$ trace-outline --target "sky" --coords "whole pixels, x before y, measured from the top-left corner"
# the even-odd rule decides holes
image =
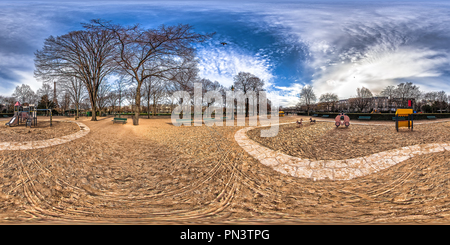
[[[450,95],[450,4],[445,2],[397,1],[269,1],[230,0],[226,1],[67,1],[2,1],[0,3],[0,95],[10,96],[17,85],[28,84],[35,92],[42,84],[33,77],[35,51],[41,49],[46,38],[65,34],[71,31],[82,29],[81,23],[87,23],[92,19],[102,19],[125,25],[138,23],[147,28],[155,28],[161,25],[191,24],[196,32],[204,34],[215,32],[213,38],[204,43],[196,45],[199,62],[200,77],[216,81],[227,87],[232,85],[234,76],[241,71],[252,73],[265,81],[265,89],[270,92],[278,92],[280,106],[292,106],[298,103],[298,94],[304,86],[312,86],[318,99],[324,93],[333,92],[342,100],[356,95],[356,89],[364,86],[376,94],[389,85],[395,85],[401,82],[412,82],[425,91],[445,91]],[[228,42],[225,46],[220,42]]]

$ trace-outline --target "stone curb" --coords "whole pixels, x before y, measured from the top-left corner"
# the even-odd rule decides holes
[[[336,180],[349,180],[358,177],[365,176],[390,167],[396,164],[406,160],[412,157],[424,154],[432,153],[450,150],[450,143],[434,143],[430,144],[409,146],[386,151],[373,154],[368,156],[342,160],[321,160],[317,161],[295,157],[267,148],[248,138],[246,132],[257,127],[247,127],[237,131],[235,135],[236,142],[249,154],[263,164],[270,167],[279,172],[286,175],[290,175],[295,177],[308,178],[315,180],[321,180],[325,179]]]
[[[75,123],[79,126],[80,130],[76,133],[58,138],[53,139],[36,141],[18,142],[0,142],[0,150],[29,150],[43,148],[57,145],[66,143],[71,141],[82,137],[88,134],[90,131],[89,127],[82,123],[73,121],[68,121],[62,120],[59,122],[70,122]]]

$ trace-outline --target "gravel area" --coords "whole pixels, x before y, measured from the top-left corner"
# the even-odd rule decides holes
[[[340,160],[365,156],[375,153],[411,145],[422,144],[426,144],[438,142],[450,142],[450,122],[445,122],[426,124],[415,124],[412,132],[407,128],[400,128],[398,133],[393,123],[390,125],[361,125],[353,124],[348,127],[336,127],[333,123],[325,122],[318,122],[311,124],[308,121],[303,127],[297,128],[295,124],[281,125],[277,137],[264,138],[260,137],[261,128],[254,129],[247,132],[249,138],[273,150],[280,151],[292,156],[317,160]]]
[[[46,140],[60,137],[68,135],[75,133],[80,130],[77,124],[69,122],[63,122],[53,121],[50,127],[50,121],[46,121],[38,120],[37,125],[32,127],[27,127],[23,124],[19,126],[15,126],[11,127],[5,125],[4,123],[0,124],[0,142],[20,142],[31,141]]]
[[[92,130],[88,135],[65,144],[34,150],[0,151],[0,223],[54,223],[169,224],[284,224],[331,223],[449,223],[450,218],[449,177],[450,171],[450,152],[433,153],[412,158],[380,172],[347,181],[315,181],[283,175],[261,164],[246,153],[234,140],[234,133],[243,127],[176,127],[170,124],[170,119],[141,119],[139,126],[115,124],[111,122],[112,118],[101,118],[96,122],[81,120]],[[317,128],[328,128],[317,123]]]

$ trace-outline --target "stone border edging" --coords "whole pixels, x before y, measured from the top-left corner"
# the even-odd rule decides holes
[[[430,144],[409,146],[372,154],[368,156],[342,160],[319,160],[317,161],[295,157],[267,148],[248,138],[246,132],[257,127],[247,127],[237,131],[235,135],[236,142],[248,153],[263,164],[270,167],[279,172],[286,175],[290,175],[295,177],[308,178],[315,180],[321,180],[327,178],[331,180],[349,180],[358,177],[365,176],[390,167],[415,156],[448,150],[450,151],[450,143],[434,143]]]
[[[43,148],[61,144],[63,144],[84,136],[88,134],[90,131],[89,127],[82,123],[73,121],[67,121],[63,120],[61,121],[57,120],[60,122],[70,122],[75,123],[79,126],[80,130],[76,133],[61,137],[47,140],[32,141],[20,142],[0,142],[0,150],[29,150]]]

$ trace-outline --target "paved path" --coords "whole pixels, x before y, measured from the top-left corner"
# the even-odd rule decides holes
[[[58,138],[53,139],[36,141],[16,142],[0,142],[0,150],[26,150],[42,148],[48,147],[56,145],[63,144],[82,137],[88,134],[90,131],[89,127],[82,123],[73,121],[67,121],[61,120],[61,122],[71,122],[75,123],[79,126],[80,130],[76,133]]]
[[[342,160],[313,160],[300,158],[287,155],[278,151],[273,150],[263,146],[256,142],[248,138],[246,132],[256,127],[247,127],[236,132],[235,139],[240,146],[248,153],[263,164],[270,167],[279,172],[296,177],[310,178],[314,180],[328,179],[335,180],[349,180],[358,177],[368,175],[387,168],[415,156],[448,150],[450,151],[450,144],[446,143],[436,143],[430,144],[409,146],[373,154],[368,156]]]

